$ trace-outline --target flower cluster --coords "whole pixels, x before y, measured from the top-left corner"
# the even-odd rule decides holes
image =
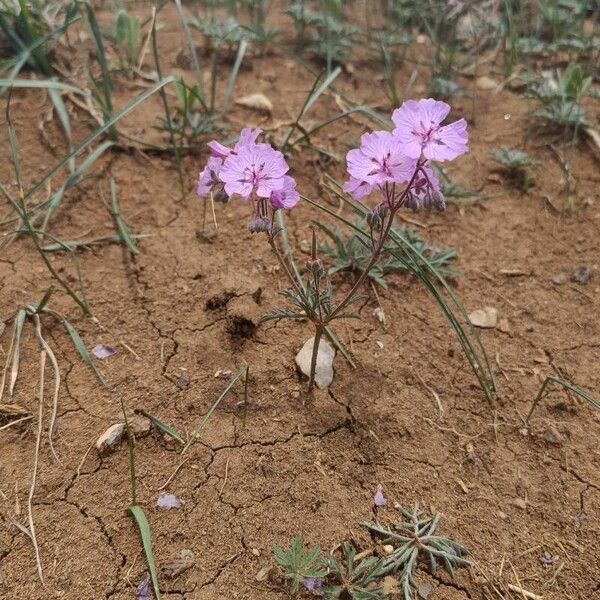
[[[392,117],[395,127],[392,132],[380,131],[364,134],[361,139],[360,148],[351,150],[347,155],[347,171],[350,176],[343,189],[359,201],[376,190],[381,190],[385,196],[384,204],[391,209],[402,205],[414,210],[434,208],[440,210],[446,206],[438,180],[429,166],[431,161],[446,161],[454,159],[468,150],[467,141],[466,121],[461,119],[448,125],[441,125],[450,112],[450,106],[444,102],[428,99],[408,100],[392,113]],[[406,184],[404,191],[399,194],[395,184]]]
[[[218,198],[230,198],[238,194],[243,201],[253,200],[255,215],[249,226],[252,232],[269,230],[268,203],[273,210],[293,208],[299,201],[295,180],[287,174],[289,168],[282,153],[272,148],[269,144],[256,142],[262,130],[245,128],[241,131],[238,142],[232,147],[228,147],[214,140],[207,145],[212,153],[198,180],[197,193],[200,198],[213,194]]]
[[[430,98],[405,102],[391,114],[395,127],[392,132],[378,131],[364,134],[361,138],[360,146],[347,153],[347,170],[350,177],[342,189],[359,201],[376,190],[383,192],[384,200],[373,212],[373,226],[376,230],[387,212],[403,206],[414,210],[429,209],[444,210],[445,204],[439,182],[431,168],[431,161],[449,161],[466,152],[468,139],[465,120],[461,119],[447,125],[441,125],[451,111],[448,104]],[[238,195],[244,201],[252,200],[254,212],[249,228],[251,232],[266,232],[273,235],[273,215],[276,210],[293,208],[300,200],[295,180],[288,175],[289,167],[282,153],[265,143],[257,142],[262,130],[246,128],[241,131],[238,141],[231,148],[213,140],[208,145],[211,155],[198,180],[197,193],[202,198],[212,194],[219,201]]]

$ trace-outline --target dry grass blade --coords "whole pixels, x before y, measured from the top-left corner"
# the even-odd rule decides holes
[[[15,342],[16,333],[16,329],[17,328],[13,327],[13,335],[11,336],[11,340],[6,358],[5,364],[0,382],[0,402],[2,401],[6,382],[6,378],[13,353]]]
[[[33,318],[35,323],[36,334],[40,343],[50,359],[54,373],[54,385],[52,409],[48,432],[50,449],[57,462],[62,465],[62,463],[55,450],[53,442],[53,435],[58,409],[58,400],[61,380],[59,367],[55,355],[42,334],[41,327],[41,322],[38,314],[33,314]]]
[[[15,326],[14,341],[10,382],[9,385],[9,393],[12,397],[18,375],[20,364],[20,344],[24,322],[26,317],[26,311],[22,309],[17,312],[15,319]]]
[[[34,548],[37,570],[40,581],[45,586],[40,554],[36,536],[32,505],[36,487],[42,431],[43,431],[43,421],[44,374],[45,370],[46,353],[43,349],[40,356],[40,377],[39,400],[38,425],[33,466],[31,484],[27,502],[28,511],[29,535]]]

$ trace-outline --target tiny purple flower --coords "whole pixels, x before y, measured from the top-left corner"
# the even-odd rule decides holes
[[[317,594],[320,592],[323,581],[322,578],[305,578],[302,583],[303,587],[308,591],[312,593]]]
[[[468,138],[465,118],[444,126],[440,125],[450,112],[450,107],[447,103],[430,98],[417,101],[409,99],[393,112],[392,119],[396,127],[393,131],[393,135],[400,141],[405,154],[412,158],[419,158],[422,154],[429,159],[439,161],[451,160],[468,151]]]
[[[146,572],[143,578],[138,585],[136,591],[136,600],[151,600],[152,596],[152,593],[150,589],[150,574]]]
[[[212,155],[208,160],[205,167],[199,176],[196,193],[200,197],[207,197],[218,186],[222,185],[219,177],[219,173],[223,163],[223,158],[219,158]]]
[[[347,155],[347,170],[353,180],[375,186],[380,186],[386,183],[400,183],[409,181],[414,169],[414,161],[409,160],[402,149],[402,145],[391,133],[382,131],[364,134],[361,138],[360,148],[351,150]],[[358,185],[355,189],[360,189]]]
[[[242,146],[237,154],[231,154],[225,161],[219,173],[219,178],[225,185],[225,191],[228,196],[239,194],[245,201],[254,192],[258,197],[270,198],[272,192],[284,188],[284,176],[289,169],[282,153],[265,144],[256,144],[254,145]]]
[[[160,491],[156,504],[158,508],[167,510],[172,509],[177,509],[181,507],[181,501],[178,497],[173,494],[164,491]]]
[[[116,351],[111,346],[100,344],[93,347],[91,351],[97,358],[101,359],[105,359],[115,354]]]
[[[377,507],[381,507],[385,506],[387,502],[384,496],[383,492],[383,488],[381,484],[378,484],[376,490],[374,498],[374,505]]]
[[[296,189],[296,181],[291,177],[287,175],[283,177],[283,185],[282,189],[271,192],[270,199],[271,205],[276,209],[291,209],[299,202],[300,198],[299,194]]]

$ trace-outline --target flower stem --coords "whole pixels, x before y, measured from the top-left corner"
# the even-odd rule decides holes
[[[419,161],[416,166],[413,174],[407,186],[393,206],[390,211],[388,221],[380,236],[377,244],[375,245],[372,256],[367,266],[362,272],[358,279],[352,288],[342,301],[338,305],[327,317],[324,321],[325,325],[335,318],[349,303],[357,291],[366,279],[373,268],[379,259],[388,237],[394,221],[395,214],[402,205],[416,178],[423,164]]]
[[[283,270],[286,276],[292,285],[299,294],[304,298],[305,296],[305,291],[300,286],[296,279],[292,273],[288,265],[276,244],[275,239],[271,236],[269,236],[269,244],[271,248]]]
[[[314,390],[315,376],[316,366],[318,353],[321,339],[323,331],[323,326],[320,322],[315,325],[315,332],[314,341],[311,359],[310,371],[310,375],[308,388],[308,392],[310,393]]]

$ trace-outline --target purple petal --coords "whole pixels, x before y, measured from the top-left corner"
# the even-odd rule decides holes
[[[159,494],[156,504],[159,508],[167,510],[170,509],[177,509],[181,507],[181,503],[180,499],[173,494],[162,491]]]
[[[91,351],[94,356],[100,359],[105,359],[113,355],[116,351],[112,347],[100,344],[93,347]]]
[[[322,585],[322,578],[305,578],[302,583],[303,587],[310,592],[316,593],[319,592]]]
[[[152,593],[150,589],[150,577],[149,573],[146,573],[140,583],[138,584],[136,592],[136,600],[150,600],[152,596],[151,595]]]
[[[374,505],[377,507],[382,507],[386,505],[386,500],[383,494],[383,488],[381,484],[377,484],[376,492],[374,498]]]

